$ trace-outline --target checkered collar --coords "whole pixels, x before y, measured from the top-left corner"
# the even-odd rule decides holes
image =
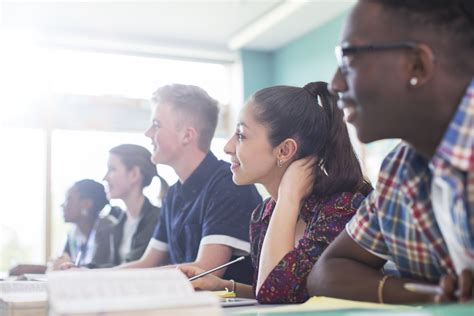
[[[470,83],[446,131],[441,142],[436,151],[431,162],[434,167],[438,166],[441,162],[440,159],[445,162],[464,172],[474,169],[474,78]]]

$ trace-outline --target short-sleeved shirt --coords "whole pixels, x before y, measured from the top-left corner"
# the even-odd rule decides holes
[[[92,229],[88,237],[81,233],[78,227],[75,224],[67,236],[67,240],[64,248],[64,252],[70,256],[71,260],[79,265],[84,265],[90,263],[92,259],[95,249],[95,240],[96,230]]]
[[[184,183],[178,182],[172,186],[164,200],[160,219],[150,244],[155,250],[168,251],[171,265],[195,261],[201,244],[222,244],[232,248],[234,256],[249,254],[250,250],[249,237],[249,227],[252,210],[262,201],[254,185],[237,186],[233,182],[229,164],[216,158],[210,151],[201,163]],[[234,264],[227,269],[225,277],[230,277],[245,283],[250,283],[252,278],[251,264],[249,258],[246,262]],[[245,271],[241,271],[245,265]]]
[[[95,259],[98,250],[101,246],[103,242],[101,236],[112,224],[112,222],[109,216],[102,217],[100,215],[96,220],[88,236],[83,235],[77,226],[73,224],[72,228],[67,237],[67,240],[63,252],[69,255],[72,261],[82,266],[91,264]]]
[[[435,282],[444,274],[454,275],[464,268],[474,268],[474,79],[470,84],[439,145],[431,160],[427,160],[408,144],[403,142],[388,155],[382,165],[376,189],[363,204],[346,228],[347,232],[356,243],[377,256],[394,262],[402,277],[406,277]],[[440,204],[440,195],[444,204]]]
[[[359,193],[341,192],[322,198],[312,195],[305,200],[299,214],[301,219],[307,224],[303,235],[295,248],[284,256],[270,273],[263,283],[257,294],[257,300],[261,303],[277,304],[286,303],[301,303],[307,300],[309,296],[306,286],[307,277],[316,262],[326,248],[340,233],[359,207],[365,196]],[[251,249],[252,261],[255,269],[253,286],[255,291],[260,257],[263,244],[276,203],[273,199],[269,199],[253,212],[251,226]]]

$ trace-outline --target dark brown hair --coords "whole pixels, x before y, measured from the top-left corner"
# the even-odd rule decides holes
[[[153,178],[158,175],[156,169],[156,165],[152,163],[151,158],[151,153],[145,148],[141,146],[133,144],[123,144],[112,148],[108,151],[111,154],[117,155],[125,166],[129,169],[131,169],[135,166],[138,167],[142,176],[142,188],[147,187],[152,182]]]
[[[255,118],[269,129],[269,141],[274,148],[287,138],[292,138],[296,140],[299,146],[296,159],[312,156],[318,157],[318,162],[314,169],[316,178],[313,190],[317,196],[328,196],[340,192],[360,192],[366,195],[373,189],[370,184],[364,177],[359,162],[352,147],[342,111],[337,108],[337,96],[330,94],[327,88],[327,83],[323,82],[308,83],[304,88],[288,86],[276,86],[263,89],[255,93],[250,100],[255,107]]]

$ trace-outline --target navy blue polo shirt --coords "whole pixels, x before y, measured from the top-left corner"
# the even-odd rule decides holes
[[[233,256],[248,255],[250,251],[249,234],[249,228],[251,213],[262,200],[254,185],[237,186],[233,182],[229,164],[216,158],[210,151],[201,163],[191,175],[183,184],[178,182],[172,186],[164,200],[160,216],[160,220],[155,230],[151,245],[155,249],[169,252],[170,264],[177,264],[196,261],[197,256],[200,245],[209,244],[222,244],[233,248]],[[251,284],[252,273],[250,260],[245,260],[229,267],[224,277],[231,278],[241,282]]]

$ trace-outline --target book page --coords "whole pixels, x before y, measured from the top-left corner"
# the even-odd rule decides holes
[[[176,307],[205,305],[217,303],[217,299],[206,293],[196,293],[185,275],[177,269],[128,269],[124,270],[100,270],[55,272],[48,274],[48,283],[51,305],[57,313],[78,313],[119,311]]]
[[[47,291],[47,287],[45,282],[28,281],[2,281],[0,284],[0,296],[7,294],[34,293],[41,292],[45,293]]]

